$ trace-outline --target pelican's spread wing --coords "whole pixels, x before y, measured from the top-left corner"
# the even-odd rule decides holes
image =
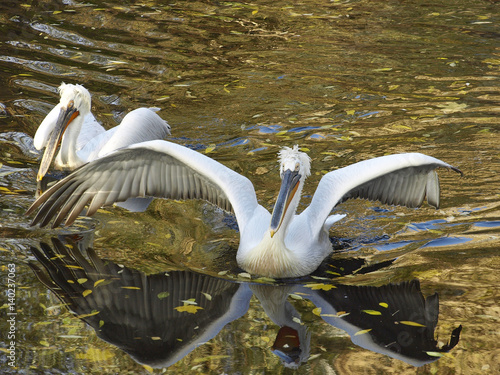
[[[409,207],[420,207],[426,195],[429,204],[437,208],[439,207],[439,181],[435,169],[439,167],[447,168],[462,174],[460,170],[438,159],[418,153],[409,153],[384,156],[364,161],[327,173],[321,180],[310,205],[303,213],[308,216],[312,228],[321,228],[333,208],[338,204],[350,198],[361,198],[394,205],[403,205]]]
[[[55,216],[53,227],[59,225],[68,214],[66,225],[71,224],[90,200],[87,217],[96,212],[101,206],[124,201],[131,197],[155,196],[160,198],[183,199],[204,199],[228,211],[233,211],[240,227],[244,226],[258,205],[253,185],[248,179],[210,158],[188,148],[165,141],[158,140],[136,144],[84,165],[49,189],[28,209],[27,214],[42,206],[33,221],[32,225],[39,223],[44,226]]]

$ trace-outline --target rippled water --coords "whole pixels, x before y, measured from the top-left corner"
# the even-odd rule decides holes
[[[70,302],[38,281],[28,262],[41,270],[45,269],[30,248],[54,248],[53,237],[65,233],[75,240],[84,228],[92,228],[89,243],[96,253],[94,260],[120,264],[143,281],[161,280],[165,272],[187,278],[162,292],[199,278],[209,285],[221,285],[217,290],[198,288],[192,297],[205,309],[194,313],[191,320],[214,335],[206,344],[195,343],[192,351],[170,363],[165,372],[236,373],[287,373],[279,354],[271,350],[284,323],[273,314],[269,299],[287,310],[294,325],[308,327],[309,359],[298,368],[298,373],[462,373],[494,373],[499,364],[498,325],[500,318],[498,285],[500,217],[499,178],[500,47],[499,4],[493,1],[385,2],[381,1],[223,2],[100,2],[47,1],[32,3],[4,2],[0,7],[0,207],[0,256],[3,288],[8,291],[8,275],[15,264],[16,369],[8,365],[9,340],[2,335],[0,369],[6,373],[158,373],[114,341],[103,337],[101,321],[92,317],[92,308],[74,317],[62,304]],[[117,124],[127,111],[142,106],[157,106],[173,128],[171,140],[203,152],[253,180],[261,204],[271,208],[279,185],[276,156],[280,146],[299,144],[311,155],[313,175],[306,182],[303,201],[305,207],[323,173],[358,161],[388,153],[417,151],[432,155],[462,169],[465,178],[441,170],[441,207],[438,211],[426,206],[417,210],[353,201],[345,203],[336,210],[349,215],[330,232],[341,249],[315,277],[329,276],[333,281],[310,278],[269,291],[238,274],[234,257],[239,235],[233,231],[234,220],[203,203],[156,201],[145,214],[133,214],[111,207],[69,229],[48,230],[30,227],[24,212],[34,199],[36,170],[40,159],[31,139],[44,116],[58,101],[57,88],[61,82],[84,84],[93,94],[93,111],[107,129]],[[376,327],[352,324],[358,331],[335,326],[333,316],[348,307],[335,303],[335,289],[355,297],[362,286],[381,287],[373,294],[377,302],[391,283],[401,284],[418,278],[424,298],[439,294],[439,321],[429,334],[439,348],[448,343],[453,330],[462,325],[459,343],[446,356],[420,367],[360,345],[356,333]],[[219,321],[220,331],[213,331],[217,314],[205,297],[209,294],[223,308],[235,300],[249,307]],[[9,300],[6,291],[1,302],[1,332],[9,332]],[[149,337],[173,345],[162,353],[174,353],[186,337],[167,340],[167,336],[150,332]],[[336,285],[333,289],[306,293],[303,289],[315,284]],[[94,275],[73,279],[84,286]],[[376,307],[359,304],[358,309],[372,312]],[[182,325],[178,321],[165,319],[171,325]],[[111,332],[127,332],[123,326]]]

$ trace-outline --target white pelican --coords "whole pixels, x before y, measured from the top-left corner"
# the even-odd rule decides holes
[[[127,114],[119,125],[107,131],[99,124],[91,112],[91,96],[87,89],[81,85],[66,84],[62,83],[59,87],[60,101],[47,115],[40,125],[34,137],[34,145],[38,150],[45,149],[36,180],[41,181],[49,169],[59,144],[60,150],[55,161],[56,169],[72,170],[86,163],[101,157],[120,148],[136,143],[163,138],[170,134],[170,126],[153,111],[157,109],[139,108]]]
[[[429,205],[439,207],[439,183],[435,168],[442,167],[461,173],[457,168],[432,157],[416,153],[388,155],[360,162],[328,173],[322,177],[310,204],[303,212],[297,215],[296,211],[305,179],[310,173],[310,158],[296,146],[292,148],[284,147],[279,153],[280,171],[282,182],[279,194],[272,214],[258,203],[253,185],[247,178],[206,156],[182,146],[165,141],[151,141],[133,145],[85,165],[49,189],[28,208],[27,215],[43,204],[32,223],[44,226],[56,215],[53,227],[60,224],[69,213],[65,225],[71,224],[90,200],[87,216],[94,214],[101,206],[125,200],[130,197],[147,196],[176,199],[197,198],[207,200],[225,210],[234,212],[240,230],[240,242],[236,257],[239,266],[250,273],[275,278],[304,276],[314,271],[332,250],[332,245],[329,239],[329,228],[345,215],[329,215],[336,205],[350,198],[361,198],[379,201],[383,203],[413,207],[420,206],[426,194]]]

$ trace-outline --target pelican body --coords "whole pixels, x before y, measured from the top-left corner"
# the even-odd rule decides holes
[[[132,145],[83,166],[45,192],[28,210],[28,214],[41,206],[31,225],[47,225],[54,216],[53,227],[59,226],[67,216],[65,224],[70,225],[90,201],[86,216],[94,214],[101,206],[135,197],[151,196],[174,199],[204,199],[235,215],[240,230],[240,241],[236,257],[239,266],[251,274],[277,278],[304,276],[314,271],[332,250],[329,234],[330,227],[346,215],[329,215],[335,206],[349,198],[363,198],[388,204],[420,207],[426,195],[429,204],[439,207],[439,183],[435,168],[442,167],[461,173],[458,169],[438,159],[418,153],[398,154],[385,156],[363,161],[329,172],[322,177],[309,206],[301,214],[296,213],[305,179],[310,173],[310,158],[296,146],[292,148],[285,147],[279,152],[281,187],[272,213],[258,203],[254,187],[248,179],[210,158],[188,148],[166,141],[150,141]]]
[[[55,160],[56,169],[72,170],[84,164],[108,154],[120,148],[136,143],[157,139],[162,139],[170,134],[170,126],[155,113],[156,108],[140,108],[132,111],[125,116],[119,125],[107,131],[98,123],[91,111],[91,96],[87,89],[81,85],[66,84],[62,83],[59,87],[60,101],[47,115],[40,125],[34,137],[34,146],[39,150],[45,148],[37,178],[40,182],[47,172],[53,160],[57,149],[60,143],[60,150]]]

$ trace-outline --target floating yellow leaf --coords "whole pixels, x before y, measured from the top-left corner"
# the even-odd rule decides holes
[[[71,265],[66,265],[67,268],[74,269],[82,269],[83,271],[83,267],[79,266]]]
[[[341,274],[336,272],[330,271],[326,271],[326,273],[331,274],[335,276],[341,276]]]
[[[405,325],[419,327],[426,327],[426,326],[416,322],[410,321],[401,321],[398,323]]]
[[[94,282],[94,287],[95,287],[101,283],[105,281],[105,279],[100,279]]]
[[[94,310],[94,311],[90,312],[92,313],[87,314],[77,315],[76,317],[80,319],[86,318],[92,316],[99,314],[99,311]]]
[[[346,114],[350,116],[355,114],[355,110],[348,110],[347,109]]]
[[[305,287],[308,287],[312,289],[313,290],[323,290],[327,291],[331,289],[336,288],[336,286],[329,284],[317,283],[313,283],[311,284],[306,284]]]
[[[369,332],[373,329],[364,329],[366,330],[361,330],[355,333],[354,336],[356,336],[364,334]]]
[[[388,308],[388,304],[384,302],[382,302],[378,304],[381,305],[379,306],[386,308]]]
[[[86,282],[87,281],[89,280],[86,278],[80,278],[76,280],[78,281],[77,282],[80,284],[82,284]]]
[[[143,365],[145,364],[141,365],[146,369],[146,371],[150,373],[154,373],[154,369],[151,367],[147,365]]]
[[[210,301],[212,300],[212,296],[210,294],[206,293],[203,293],[202,291],[203,296],[204,295],[206,299]]]
[[[209,153],[214,151],[216,147],[216,145],[214,144],[209,145],[205,150],[205,153]]]
[[[322,311],[321,307],[317,307],[319,308],[314,308],[312,311],[313,314],[319,316],[321,316],[321,311]]]
[[[157,297],[160,299],[162,299],[167,298],[170,294],[170,293],[165,291],[165,292],[158,293]]]
[[[124,286],[120,288],[125,289],[138,290],[142,290],[141,289],[140,287],[128,286]]]
[[[254,279],[255,282],[259,282],[274,283],[276,280],[272,278],[268,277],[260,277],[256,279]]]
[[[2,247],[0,247],[0,251],[7,251],[8,253],[9,250]]]
[[[362,310],[362,312],[363,312],[370,315],[381,315],[381,312],[374,310]]]
[[[42,340],[39,342],[41,346],[47,347],[51,345],[46,341],[44,340]]]
[[[196,305],[197,304],[194,298],[190,298],[192,299],[185,300],[181,300],[181,302],[185,303],[183,304],[187,304]]]
[[[251,275],[249,273],[243,272],[238,274],[239,277],[251,279]]]
[[[100,320],[99,323],[99,328],[103,326],[105,323],[103,320]]]
[[[180,306],[173,308],[176,310],[180,312],[187,312],[193,314],[195,314],[199,309],[203,309],[202,307],[188,304],[189,305]]]
[[[88,290],[88,289],[82,292],[83,297],[85,297],[92,293],[92,290]]]

